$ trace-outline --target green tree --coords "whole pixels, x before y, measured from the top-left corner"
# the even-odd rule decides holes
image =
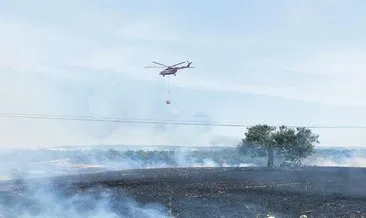
[[[292,132],[290,137],[285,135],[284,134],[283,138],[290,138],[289,142],[285,143],[282,143],[285,158],[290,161],[300,163],[302,159],[303,159],[309,156],[314,153],[315,149],[315,144],[319,144],[319,139],[318,141],[319,136],[315,134],[313,134],[311,130],[303,127],[299,127],[295,129],[291,129],[291,133]]]
[[[286,160],[293,162],[298,162],[310,155],[314,152],[315,143],[318,143],[318,135],[313,134],[310,129],[304,128],[289,128],[285,126],[282,126],[278,128],[267,125],[258,125],[247,128],[249,129],[245,134],[245,138],[243,138],[238,146],[239,152],[246,155],[249,154],[252,156],[267,156],[267,167],[274,167],[274,161],[275,153],[284,156]]]

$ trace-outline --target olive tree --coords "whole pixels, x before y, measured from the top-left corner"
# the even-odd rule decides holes
[[[297,128],[290,128],[285,126],[277,127],[266,125],[257,125],[248,128],[244,138],[241,141],[238,146],[239,152],[242,154],[250,154],[253,156],[267,156],[267,167],[274,167],[274,163],[275,153],[284,156],[286,160],[293,162],[298,162],[312,154],[314,152],[315,144],[320,142],[318,140],[318,135],[313,134],[310,129],[301,127]]]

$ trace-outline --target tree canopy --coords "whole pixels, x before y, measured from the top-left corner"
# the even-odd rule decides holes
[[[277,127],[266,125],[257,125],[248,128],[244,138],[243,138],[238,146],[239,152],[242,154],[249,154],[253,156],[267,156],[267,167],[274,167],[274,163],[275,153],[284,157],[288,161],[300,163],[302,159],[306,158],[314,152],[315,144],[320,142],[318,140],[319,135],[313,134],[311,130],[303,127],[291,128],[285,126]]]

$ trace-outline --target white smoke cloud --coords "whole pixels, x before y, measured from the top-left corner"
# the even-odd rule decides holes
[[[304,164],[310,165],[323,166],[327,166],[346,167],[366,167],[366,158],[364,157],[348,157],[334,158],[324,157],[320,157],[318,158],[313,159],[305,161],[304,160]]]
[[[18,185],[22,185],[23,191],[18,194],[10,193],[7,197],[3,195],[0,198],[0,205],[1,215],[7,217],[18,217],[22,218],[35,217],[43,218],[44,217],[68,217],[72,218],[87,217],[104,217],[108,218],[127,217],[151,217],[168,218],[168,211],[161,205],[153,202],[153,204],[141,205],[129,197],[123,196],[122,192],[110,190],[105,190],[97,194],[90,191],[75,193],[69,195],[66,190],[52,189],[52,183],[42,181],[42,186],[33,184],[28,181],[24,180],[22,184],[18,182]]]

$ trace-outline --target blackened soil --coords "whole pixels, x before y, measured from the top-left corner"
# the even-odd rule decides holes
[[[141,203],[161,203],[175,215],[179,217],[257,217],[260,213],[264,218],[269,212],[278,217],[298,217],[305,214],[309,217],[366,217],[366,170],[361,168],[331,168],[307,167],[294,170],[289,170],[258,168],[180,168],[131,170],[54,178],[53,183],[58,190],[63,190],[71,194],[78,192],[92,192],[96,193],[112,189],[118,196],[114,197],[117,205],[121,196],[128,196]],[[10,190],[22,188],[18,185],[2,185]],[[34,180],[38,185],[42,182]]]

